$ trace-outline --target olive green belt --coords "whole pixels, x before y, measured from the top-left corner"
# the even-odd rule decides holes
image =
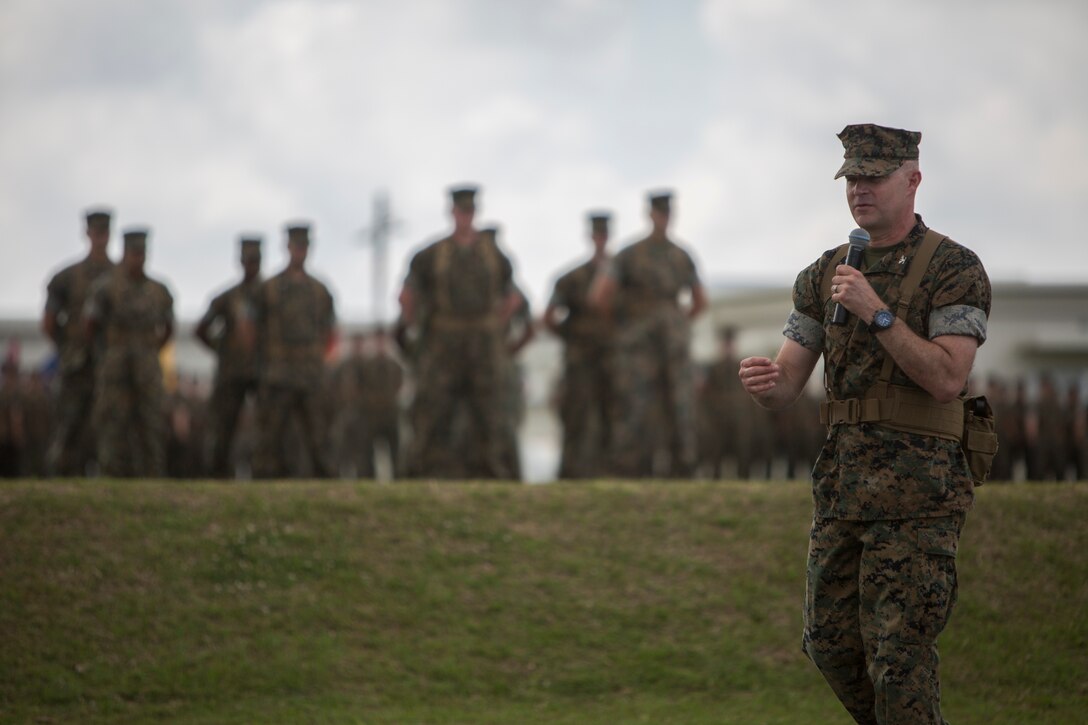
[[[935,436],[960,441],[963,435],[964,421],[963,401],[959,399],[941,404],[926,392],[899,386],[888,386],[888,398],[854,398],[828,401],[820,404],[820,422],[825,425],[852,424],[871,422],[904,432]]]

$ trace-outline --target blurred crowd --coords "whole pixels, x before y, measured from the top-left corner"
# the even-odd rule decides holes
[[[547,307],[535,321],[500,243],[498,227],[475,227],[477,187],[463,186],[450,191],[451,230],[413,255],[400,295],[401,312],[395,326],[339,340],[333,295],[306,269],[311,227],[302,221],[285,224],[288,268],[267,279],[261,272],[261,239],[253,234],[239,237],[241,276],[213,297],[194,334],[217,358],[213,381],[178,374],[164,363],[174,331],[173,300],[166,286],[144,272],[150,229],[125,229],[122,257],[115,264],[107,254],[112,218],[110,210],[92,209],[85,214],[90,250],[85,258],[61,268],[48,282],[42,329],[55,345],[55,355],[43,369],[22,370],[17,341],[9,342],[0,380],[0,477],[87,476],[204,478],[523,478],[519,433],[527,412],[520,355],[541,326],[563,342],[563,371],[551,400],[562,431],[557,478],[679,478],[778,479],[807,477],[826,432],[818,421],[818,398],[807,396],[785,412],[764,411],[747,396],[737,379],[736,329],[720,329],[715,361],[699,366],[690,359],[690,322],[706,309],[706,296],[693,261],[668,232],[674,197],[665,190],[647,194],[648,234],[614,254],[608,249],[610,216],[605,210],[586,213],[589,258],[558,276]],[[1042,374],[1029,379],[989,379],[981,387],[995,411],[1000,445],[991,476],[993,481],[1085,479],[1087,411],[1081,388]]]

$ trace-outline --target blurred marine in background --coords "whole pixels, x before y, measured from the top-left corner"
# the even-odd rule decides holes
[[[672,193],[665,191],[648,194],[651,234],[620,251],[598,274],[590,291],[590,304],[612,315],[616,323],[615,379],[617,396],[612,429],[612,473],[624,477],[648,477],[653,476],[690,477],[694,472],[697,456],[693,369],[690,357],[691,321],[707,308],[706,294],[691,256],[668,236],[672,217]],[[659,453],[664,453],[668,463],[659,465]]]
[[[160,477],[166,474],[166,426],[163,378],[160,353],[174,332],[173,298],[165,285],[147,276],[145,270],[148,229],[136,228],[123,233],[123,254],[120,264],[108,274],[97,279],[88,299],[84,315],[89,337],[102,336],[104,348],[97,372],[95,425],[98,433],[98,459],[102,475],[117,477]]]
[[[417,328],[417,388],[411,415],[413,427],[412,453],[408,458],[413,466],[413,475],[438,478],[456,477],[466,461],[480,461],[484,478],[510,479],[514,476],[503,444],[507,431],[502,407],[505,365],[504,336],[511,318],[524,301],[514,287],[512,264],[493,238],[482,237],[474,226],[477,188],[471,185],[451,189],[452,232],[413,255],[400,297],[402,325]],[[469,417],[466,429],[473,431],[467,452],[457,447],[454,427],[462,404]]]
[[[247,397],[256,395],[258,384],[257,356],[254,323],[262,279],[260,274],[262,257],[260,236],[251,235],[240,238],[240,260],[243,271],[243,279],[215,297],[196,327],[195,336],[216,355],[217,361],[214,385],[209,408],[211,445],[210,472],[213,477],[230,478],[234,476],[231,453],[238,421]]]
[[[326,286],[307,272],[306,263],[310,249],[310,225],[296,222],[286,227],[289,262],[285,270],[261,284],[256,305],[257,338],[259,342],[259,367],[261,374],[258,408],[258,441],[254,464],[254,476],[261,478],[285,477],[293,473],[287,459],[289,425],[296,420],[310,468],[316,477],[325,478],[333,475],[326,444],[328,423],[322,404],[326,352],[332,348],[336,322],[333,297]]]
[[[597,477],[605,474],[610,447],[614,400],[613,381],[614,332],[610,316],[591,306],[588,298],[592,281],[611,260],[607,247],[611,214],[596,210],[588,215],[593,254],[590,259],[562,275],[556,282],[544,315],[544,324],[564,341],[564,365],[559,394],[559,415],[563,433],[559,477],[564,479]]]
[[[59,368],[59,389],[56,402],[53,432],[47,453],[46,469],[49,476],[81,476],[88,473],[88,466],[96,457],[94,437],[91,433],[91,420],[94,407],[96,346],[87,334],[83,318],[84,307],[92,286],[99,277],[109,272],[114,266],[108,255],[108,246],[111,230],[111,211],[95,208],[85,212],[86,232],[90,247],[88,254],[82,261],[66,267],[54,275],[47,285],[47,297],[42,319],[42,330],[56,346]]]

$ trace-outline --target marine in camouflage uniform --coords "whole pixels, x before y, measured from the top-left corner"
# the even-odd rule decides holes
[[[334,370],[330,384],[333,396],[335,438],[337,445],[337,466],[341,474],[350,474],[363,478],[373,478],[376,474],[376,445],[382,442],[388,449],[393,474],[396,478],[400,454],[400,432],[399,397],[404,381],[404,369],[390,349],[390,339],[385,330],[379,328],[369,336],[359,334],[352,337],[352,349]]]
[[[481,237],[474,225],[476,187],[461,187],[451,190],[453,233],[425,247],[412,258],[400,298],[402,323],[418,328],[417,390],[412,405],[413,440],[409,457],[418,476],[452,478],[465,469],[464,461],[482,461],[484,478],[513,479],[503,447],[506,428],[502,411],[505,330],[516,309],[524,302],[512,285],[512,264],[494,241]],[[462,404],[470,417],[467,429],[475,432],[468,452],[457,448],[453,427]]]
[[[504,362],[502,381],[501,413],[504,422],[503,457],[512,480],[520,480],[522,476],[520,440],[519,433],[526,414],[525,383],[524,371],[519,360],[520,352],[536,337],[530,304],[523,292],[514,285],[514,291],[523,300],[508,322],[503,346]]]
[[[735,353],[735,329],[727,327],[719,331],[719,357],[707,367],[699,404],[702,408],[704,456],[714,479],[724,476],[726,461],[735,462],[737,478],[747,480],[755,474],[757,478],[765,478],[771,454],[772,422],[769,412],[757,406],[745,392],[737,376],[739,360]]]
[[[164,415],[164,389],[160,353],[172,335],[174,327],[172,295],[164,284],[148,277],[144,271],[148,230],[140,228],[127,230],[123,235],[124,249],[121,263],[109,274],[97,280],[88,299],[84,314],[90,336],[102,334],[104,350],[97,372],[95,419],[98,433],[98,460],[102,475],[116,477],[162,477],[165,473],[166,421]]]
[[[650,235],[622,250],[594,281],[590,294],[592,304],[599,310],[611,310],[616,322],[615,386],[617,397],[612,428],[612,469],[615,474],[626,477],[655,476],[654,455],[660,444],[668,447],[669,459],[668,475],[682,478],[693,474],[697,456],[694,396],[694,373],[690,358],[690,321],[706,308],[706,296],[694,263],[687,252],[667,237],[671,214],[671,192],[658,192],[648,195],[652,228]],[[681,306],[681,295],[690,293],[690,307]]]
[[[52,277],[47,286],[47,298],[42,320],[42,330],[56,345],[59,362],[59,380],[53,430],[46,457],[47,475],[78,476],[85,475],[89,463],[95,459],[94,438],[91,432],[95,384],[95,345],[87,336],[82,313],[93,282],[114,268],[107,252],[110,235],[111,213],[101,209],[92,209],[86,212],[86,234],[90,243],[90,251],[86,258],[61,270]]]
[[[363,429],[361,396],[363,372],[367,341],[365,334],[356,334],[352,336],[349,351],[331,371],[329,377],[328,388],[331,393],[332,421],[332,438],[334,446],[334,469],[342,476],[361,476],[366,464],[363,460],[367,457],[360,444]]]
[[[28,374],[24,389],[26,440],[23,459],[23,477],[43,477],[47,475],[46,466],[46,454],[52,426],[52,418],[51,401],[42,372],[35,370]]]
[[[240,238],[240,251],[243,279],[215,297],[196,327],[195,334],[217,357],[216,376],[209,406],[211,429],[210,473],[215,477],[230,478],[234,473],[231,461],[231,453],[240,414],[247,398],[256,394],[259,385],[254,321],[261,284],[261,237],[250,235]]]
[[[994,412],[999,446],[991,468],[991,482],[1012,481],[1016,464],[1021,460],[1024,447],[1024,413],[1017,405],[1006,381],[996,376],[990,376],[987,382],[985,394]]]
[[[1027,459],[1028,479],[1036,481],[1053,480],[1060,481],[1065,479],[1067,431],[1072,422],[1066,415],[1061,398],[1054,380],[1050,374],[1044,373],[1039,378],[1037,396],[1028,413],[1026,427],[1027,447],[1031,456]]]
[[[22,389],[18,362],[11,356],[5,358],[0,368],[0,441],[0,478],[15,478],[20,476],[24,464],[27,440],[26,409],[26,397]]]
[[[392,353],[389,336],[385,330],[379,329],[373,333],[371,350],[361,361],[358,381],[361,430],[359,441],[362,453],[360,476],[372,479],[376,474],[375,458],[378,444],[384,444],[388,451],[392,477],[397,478],[400,462],[400,406],[399,397],[404,381],[404,370],[402,365]]]
[[[598,272],[612,260],[606,249],[609,238],[611,215],[606,212],[591,212],[588,217],[594,252],[592,258],[559,277],[544,313],[544,324],[564,341],[564,366],[559,404],[559,414],[563,430],[561,460],[558,476],[563,479],[591,478],[606,474],[610,444],[614,400],[613,379],[614,332],[611,318],[590,306],[588,298],[591,285]]]
[[[973,500],[973,478],[959,441],[921,432],[907,432],[893,420],[862,423],[847,415],[835,418],[813,471],[814,515],[810,541],[803,647],[857,723],[942,724],[936,639],[946,625],[957,596],[956,556],[961,528]],[[886,311],[897,307],[901,284],[928,230],[913,208],[921,175],[917,166],[919,133],[868,125],[847,126],[841,134],[846,160],[836,177],[847,176],[847,199],[855,219],[873,237],[860,271],[846,265],[835,266],[827,300],[820,285],[836,251],[831,249],[799,274],[793,289],[794,308],[783,331],[786,339],[775,361],[758,357],[743,359],[738,373],[748,391],[764,406],[780,410],[798,397],[821,355],[824,359],[826,388],[832,401],[859,401],[829,409],[869,411],[884,389],[878,385],[887,355],[895,361],[891,382],[896,396],[912,395],[931,409],[959,406],[978,345],[984,342],[992,292],[984,269],[975,253],[944,237],[901,318]],[[844,326],[831,323],[833,307],[840,302],[850,313]]]
[[[256,318],[261,377],[258,401],[258,444],[254,464],[254,475],[260,478],[284,477],[292,473],[285,458],[288,447],[287,435],[292,418],[297,420],[302,442],[315,476],[325,478],[333,475],[324,443],[327,425],[323,408],[324,356],[332,344],[336,322],[333,298],[327,287],[308,273],[305,266],[310,247],[310,226],[298,223],[287,226],[288,267],[262,284],[257,297]]]

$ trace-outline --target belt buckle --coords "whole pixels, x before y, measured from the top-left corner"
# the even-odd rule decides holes
[[[830,410],[830,424],[856,423],[858,419],[859,408],[858,407],[858,399],[852,398],[844,400],[834,401]]]

